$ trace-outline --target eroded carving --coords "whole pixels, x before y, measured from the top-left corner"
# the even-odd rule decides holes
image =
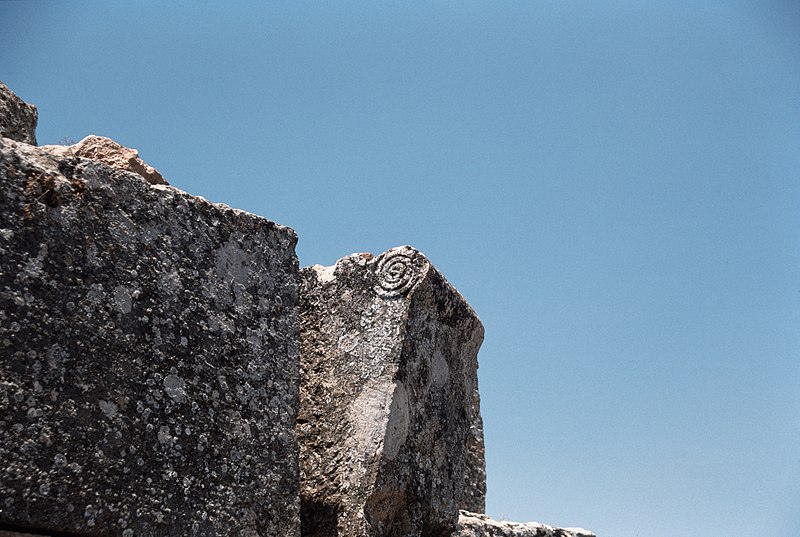
[[[425,258],[416,250],[408,246],[390,249],[376,258],[372,262],[377,280],[375,290],[380,296],[387,297],[401,296],[410,292],[419,281],[427,265]]]

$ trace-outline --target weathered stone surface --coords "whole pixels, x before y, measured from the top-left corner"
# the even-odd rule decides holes
[[[147,164],[139,156],[137,150],[125,147],[109,138],[94,135],[90,135],[74,145],[67,146],[55,145],[45,145],[40,148],[57,156],[70,157],[81,157],[96,160],[114,168],[130,171],[143,177],[149,184],[169,184],[158,171]]]
[[[473,394],[473,405],[472,422],[467,442],[467,469],[465,477],[465,484],[462,498],[459,504],[459,509],[475,512],[484,512],[487,488],[486,479],[484,433],[482,417],[480,413],[480,399],[478,389],[476,384]]]
[[[296,237],[292,230],[251,214],[210,203],[167,186],[151,186],[133,173],[113,169],[93,160],[56,157],[35,147],[4,139],[0,141],[0,527],[37,529],[37,533],[93,535],[186,535],[297,536],[299,532],[298,460],[295,428],[298,399],[298,342]]]
[[[343,258],[333,267],[315,266],[301,270],[301,404],[297,427],[301,453],[302,535],[347,537],[368,536],[392,537],[449,535],[455,528],[461,501],[476,502],[465,494],[466,483],[479,479],[483,471],[483,458],[467,456],[468,445],[482,444],[477,393],[477,353],[483,338],[483,326],[470,306],[421,253],[409,247],[399,247],[374,258],[369,254],[356,254]]]
[[[38,115],[36,107],[23,101],[0,81],[0,136],[28,144],[36,145],[36,130]]]
[[[558,528],[533,522],[523,523],[496,521],[485,515],[462,511],[459,516],[458,529],[451,537],[596,537],[594,533],[581,528]]]

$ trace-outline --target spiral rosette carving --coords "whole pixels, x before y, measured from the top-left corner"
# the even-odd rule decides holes
[[[414,249],[407,246],[390,250],[377,257],[374,262],[374,271],[378,282],[374,289],[378,294],[385,297],[392,297],[404,295],[411,291],[421,278],[426,261],[424,257]]]

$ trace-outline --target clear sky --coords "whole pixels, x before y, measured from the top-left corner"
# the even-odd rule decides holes
[[[749,536],[800,537],[800,2],[766,0],[677,2],[583,1],[366,3],[354,2],[0,2],[0,79],[40,110],[40,144],[97,133],[136,149],[176,187],[289,225],[298,231],[300,264],[330,264],[347,253],[411,244],[425,253],[474,306],[486,328],[480,371],[489,478],[488,513],[494,517],[587,527],[603,537]]]

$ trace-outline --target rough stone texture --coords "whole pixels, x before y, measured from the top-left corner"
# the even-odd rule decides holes
[[[51,145],[41,146],[41,149],[58,156],[69,157],[81,157],[96,160],[114,168],[130,171],[143,177],[148,183],[165,185],[169,184],[158,171],[147,164],[139,157],[137,150],[125,147],[109,138],[93,135],[89,135],[79,142],[71,146]]]
[[[467,471],[465,475],[465,484],[462,498],[459,504],[459,508],[468,511],[481,513],[485,511],[485,501],[487,489],[486,480],[484,434],[482,417],[480,413],[480,400],[477,383],[473,392],[473,400],[472,405],[474,410],[472,414],[472,422],[467,443]]]
[[[299,532],[298,464],[295,431],[299,380],[296,237],[292,230],[251,214],[210,203],[167,186],[149,186],[141,177],[87,159],[56,157],[37,148],[5,139],[0,140],[0,528],[86,535],[184,535],[297,536]]]
[[[303,536],[357,537],[447,536],[455,529],[466,484],[483,474],[483,460],[467,455],[467,447],[480,435],[477,390],[477,353],[483,338],[483,328],[475,312],[423,255],[409,247],[399,247],[374,258],[369,254],[352,254],[331,267],[314,266],[301,270],[301,404],[297,427],[301,454],[301,519]],[[481,469],[469,469],[472,463]]]
[[[558,528],[533,522],[523,523],[496,521],[483,514],[477,514],[461,510],[458,523],[458,529],[451,537],[596,537],[594,533],[581,528]]]
[[[36,107],[23,101],[0,81],[0,136],[28,144],[36,145],[36,129],[38,118],[38,113]]]

